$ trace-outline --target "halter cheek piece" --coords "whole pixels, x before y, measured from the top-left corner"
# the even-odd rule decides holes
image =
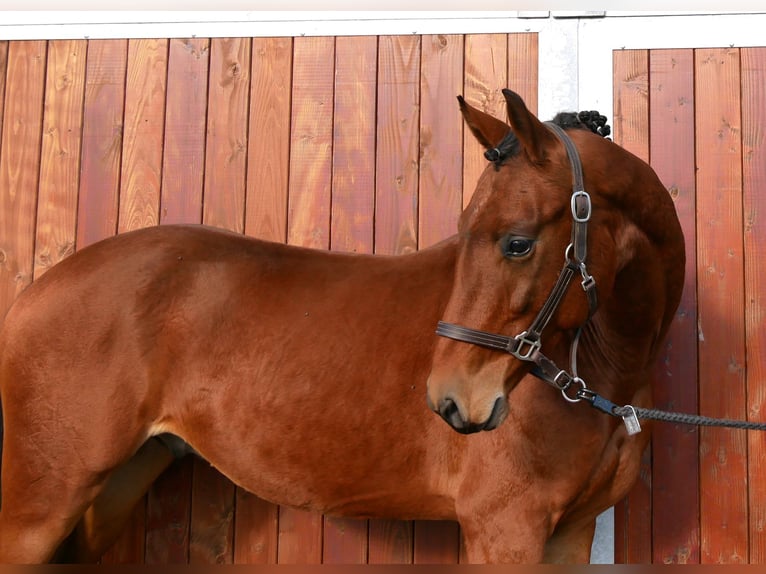
[[[577,330],[570,352],[571,362],[571,374],[560,368],[541,352],[541,339],[542,333],[562,301],[573,278],[579,273],[582,279],[581,284],[589,303],[589,319],[597,309],[597,297],[595,280],[588,272],[586,267],[587,247],[587,228],[592,209],[590,197],[584,189],[581,161],[575,145],[562,128],[551,122],[546,122],[546,126],[560,139],[565,146],[572,170],[573,180],[573,190],[570,202],[573,220],[571,242],[566,249],[564,266],[549,296],[529,328],[514,337],[510,337],[439,321],[436,332],[440,336],[508,353],[522,361],[535,363],[531,373],[560,390],[567,401],[576,402],[582,399],[587,388],[584,382],[577,374],[577,347],[582,327]],[[568,391],[574,382],[580,386],[575,395],[571,397]]]

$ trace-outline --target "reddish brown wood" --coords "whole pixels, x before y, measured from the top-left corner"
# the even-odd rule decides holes
[[[378,104],[376,162],[376,207],[375,248],[377,253],[392,254],[411,252],[417,249],[418,185],[419,148],[418,134],[420,91],[420,38],[416,36],[383,36],[379,38],[378,69]]]
[[[129,46],[125,103],[125,126],[120,191],[119,232],[155,225],[159,222],[159,210],[160,196],[167,68],[167,40],[129,40]]]
[[[327,37],[295,38],[294,45],[290,171],[288,210],[288,242],[292,244],[325,249],[329,248],[329,229],[331,200],[333,85],[335,39]]]
[[[519,94],[523,98],[528,109],[536,114],[538,107],[538,63],[539,41],[537,33],[517,33],[508,35],[508,87]],[[552,118],[542,118],[547,120]]]
[[[199,223],[201,219],[202,197],[204,177],[208,71],[210,39],[172,39],[169,46],[168,69],[160,219],[160,223]]]
[[[741,53],[742,116],[742,146],[745,270],[745,318],[747,354],[747,415],[750,420],[766,422],[766,336],[764,316],[766,312],[766,270],[762,263],[766,247],[766,221],[763,215],[766,211],[766,100],[766,48],[742,48]],[[766,434],[751,432],[747,434],[748,446],[749,563],[764,564],[766,560]]]
[[[0,316],[4,316],[14,299],[33,280],[33,267],[35,224],[40,155],[40,139],[45,79],[46,41],[11,42],[8,51],[2,142],[0,146]]]
[[[242,38],[216,38],[211,41],[209,92],[205,162],[205,178],[203,212],[203,221],[207,224],[240,232],[244,232],[245,191],[250,72],[251,40]]]
[[[123,118],[127,61],[127,40],[90,40],[88,44],[85,95],[83,110],[83,117],[76,245],[80,248],[115,234],[117,229],[120,170],[122,151]]]
[[[193,458],[187,458],[175,463],[156,480],[149,491],[146,508],[146,539],[145,564],[186,564],[189,560],[189,552],[191,493]]]
[[[507,116],[505,99],[500,91],[504,88],[511,87],[508,81],[508,36],[503,34],[466,35],[464,51],[464,98],[472,105],[496,117],[503,118]],[[483,155],[484,149],[468,129],[463,129],[463,206],[468,205],[480,175],[487,166],[487,162]]]
[[[75,243],[84,88],[87,42],[83,40],[59,40],[49,42],[48,49],[41,158],[36,229],[34,276],[35,280],[51,267],[75,251]]]
[[[336,39],[336,69],[335,78],[332,189],[331,246],[333,250],[372,253],[375,179],[375,135],[377,60],[377,37],[345,37]]]
[[[369,527],[370,534],[368,562],[372,564],[411,564],[413,560],[413,549],[414,527],[412,521],[375,519],[377,520],[370,520]]]
[[[277,561],[281,564],[319,564],[322,560],[322,525],[323,519],[321,514],[298,509],[279,506],[279,536]]]
[[[742,175],[739,53],[736,49],[697,49],[695,58],[697,189],[697,221],[699,316],[699,413],[708,416],[741,419],[746,415],[742,229]],[[706,563],[738,563],[747,561],[748,516],[747,511],[747,441],[745,432],[703,427],[700,442],[701,540],[701,562]]]
[[[430,246],[456,233],[458,218],[462,210],[462,144],[463,120],[454,97],[463,90],[463,64],[464,44],[462,35],[423,35],[421,42],[420,130],[418,220],[418,245],[420,249]]]
[[[627,50],[614,53],[613,70],[615,95],[614,100],[614,112],[615,142],[645,160],[649,160],[649,100],[649,75],[648,52],[644,50]],[[652,555],[651,524],[651,448],[647,448],[642,459],[638,480],[631,492],[623,501],[615,506],[615,561],[629,563],[650,563]]]
[[[245,232],[249,235],[285,243],[287,236],[287,214],[290,138],[292,64],[292,38],[254,38],[252,48],[252,63],[251,82],[246,215]]]
[[[414,530],[414,544],[413,563],[418,564],[455,564],[459,563],[460,541],[460,531],[457,523],[453,521],[420,521],[415,521]]]
[[[236,492],[234,563],[239,564],[275,564],[277,560],[278,538],[278,506],[263,500],[237,487]]]
[[[233,484],[208,463],[200,458],[194,458],[193,465],[192,496],[191,503],[191,525],[189,545],[189,562],[193,564],[229,564],[233,562],[233,531],[235,488]]]
[[[8,51],[9,41],[0,41],[0,142],[2,137],[3,126],[5,94],[7,65],[8,57]]]
[[[686,282],[681,302],[656,368],[654,398],[656,407],[665,410],[694,413],[697,409],[697,305],[694,128],[694,77],[693,50],[655,50],[650,53],[650,153],[652,166],[673,197],[686,241]],[[698,563],[700,559],[699,548],[699,456],[698,449],[699,435],[697,427],[685,425],[656,424],[653,431],[652,519],[653,563]]]

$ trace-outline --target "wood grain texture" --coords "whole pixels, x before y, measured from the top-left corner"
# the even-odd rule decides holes
[[[457,220],[462,210],[462,150],[463,122],[455,97],[463,89],[463,63],[464,43],[462,35],[423,35],[421,42],[421,61],[418,208],[418,249],[428,247],[457,232]]]
[[[40,144],[45,81],[46,41],[11,42],[8,51],[2,140],[0,144],[0,318],[4,315],[16,297],[33,279],[33,265],[38,181],[40,161]]]
[[[233,562],[233,547],[234,543],[233,532],[235,493],[235,486],[207,462],[200,458],[194,458],[193,469],[189,550],[189,564],[229,564]]]
[[[696,218],[694,136],[694,64],[693,49],[680,50],[654,50],[650,52],[650,154],[652,167],[666,186],[675,204],[686,242],[685,284],[681,301],[655,370],[654,406],[664,410],[693,413],[697,411],[697,343]],[[697,426],[658,424],[653,427],[652,450],[653,457],[652,480],[652,513],[653,563],[699,563],[699,434]]]
[[[508,35],[508,88],[516,92],[523,98],[528,109],[537,115],[538,107],[538,81],[539,39],[537,33],[517,33]],[[540,118],[546,120],[552,118]]]
[[[477,34],[465,36],[464,73],[464,88],[463,95],[468,103],[494,116],[505,120],[507,118],[506,103],[501,91],[504,87],[511,87],[508,81],[508,34]],[[463,129],[463,207],[467,206],[472,196],[479,178],[488,164],[483,155],[485,150],[478,142],[469,129]]]
[[[373,223],[375,199],[375,169],[377,46],[377,37],[345,37],[336,39],[333,151],[331,233],[330,245],[333,250],[368,253],[373,251]]]
[[[766,269],[763,264],[763,255],[766,250],[766,129],[766,48],[742,48],[741,53],[743,206],[744,214],[745,314],[747,365],[747,415],[749,420],[766,422],[766,306]],[[748,446],[749,563],[766,564],[766,466],[766,433],[751,432],[747,434]]]
[[[320,513],[280,506],[279,511],[279,523],[278,530],[279,534],[277,563],[282,564],[320,564],[322,560],[322,528],[323,518]]]
[[[277,560],[279,507],[275,504],[263,500],[237,487],[236,494],[234,563],[239,564],[275,564]]]
[[[614,112],[615,142],[644,160],[649,161],[649,73],[648,52],[644,50],[627,50],[614,53],[613,65],[614,83]],[[652,506],[651,461],[651,447],[648,447],[642,458],[637,482],[627,497],[615,506],[615,561],[629,563],[650,563],[652,556],[651,521]]]
[[[161,198],[160,223],[199,223],[202,217],[201,212],[205,161],[206,127],[210,39],[171,39],[169,47]]]
[[[746,411],[742,222],[742,177],[739,52],[734,49],[702,49],[695,52],[697,195],[697,223],[699,315],[699,406],[701,415],[741,419],[745,417]],[[702,428],[700,437],[701,559],[702,563],[739,563],[747,561],[748,512],[747,489],[747,441],[745,432],[726,429]]]
[[[203,223],[242,233],[244,229],[248,115],[249,107],[251,40],[243,38],[216,38],[211,41],[206,151],[205,156],[205,178],[203,212]]]
[[[398,254],[417,250],[418,208],[419,135],[420,67],[421,39],[416,36],[381,36],[379,40],[378,115],[376,155],[376,212],[375,249],[378,254]]]
[[[2,142],[5,97],[7,65],[8,61],[8,53],[9,41],[0,41],[0,142]],[[2,153],[2,149],[0,146],[0,156]]]
[[[158,224],[160,198],[167,69],[168,41],[161,39],[138,39],[129,41],[127,75],[125,99],[125,114],[121,177],[119,222],[118,231],[122,232]]]
[[[87,43],[85,40],[58,40],[49,42],[48,47],[44,111],[42,131],[41,158],[36,229],[34,279],[38,278],[51,267],[74,252],[78,195],[82,121]]]
[[[369,522],[369,533],[370,531],[368,564],[409,564],[413,562],[414,526],[413,521],[376,519]]]
[[[247,193],[245,231],[248,235],[280,242],[287,242],[287,216],[290,140],[292,53],[293,40],[289,38],[253,38],[248,155]]]
[[[184,564],[189,562],[189,549],[191,510],[191,494],[193,459],[189,457],[183,460],[177,461],[160,476],[151,487],[148,493],[146,507],[146,535],[145,564]]]
[[[294,39],[290,168],[288,211],[288,240],[290,244],[323,249],[329,248],[332,167],[334,64],[335,39],[330,37],[303,37]]]
[[[81,248],[115,234],[117,230],[121,163],[123,138],[123,123],[128,41],[124,40],[89,40],[87,49],[86,80],[83,113],[76,247]]]

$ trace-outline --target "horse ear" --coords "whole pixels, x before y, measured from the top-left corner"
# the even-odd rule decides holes
[[[496,148],[511,129],[506,123],[469,105],[462,96],[457,96],[461,112],[466,123],[469,128],[481,145],[488,149]]]
[[[507,102],[507,109],[510,123],[513,130],[529,158],[534,163],[541,163],[546,159],[548,147],[554,145],[556,140],[555,135],[529,111],[521,97],[516,93],[507,89],[501,90]]]

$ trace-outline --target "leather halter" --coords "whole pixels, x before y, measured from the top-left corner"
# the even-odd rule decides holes
[[[591,216],[592,207],[590,197],[584,189],[582,167],[578,152],[573,142],[560,126],[547,121],[546,126],[560,139],[565,146],[572,170],[573,180],[573,190],[570,202],[573,220],[571,242],[566,248],[564,266],[548,298],[528,329],[513,337],[497,334],[440,321],[435,334],[448,338],[508,353],[522,361],[535,363],[531,373],[560,390],[567,401],[576,402],[581,398],[579,391],[573,398],[566,393],[574,382],[581,386],[580,392],[588,387],[577,375],[577,347],[582,327],[577,330],[570,352],[572,374],[563,370],[541,352],[542,333],[562,301],[573,278],[579,272],[582,278],[581,285],[588,299],[590,318],[597,309],[597,299],[595,279],[589,274],[586,267],[587,247],[587,226]]]

